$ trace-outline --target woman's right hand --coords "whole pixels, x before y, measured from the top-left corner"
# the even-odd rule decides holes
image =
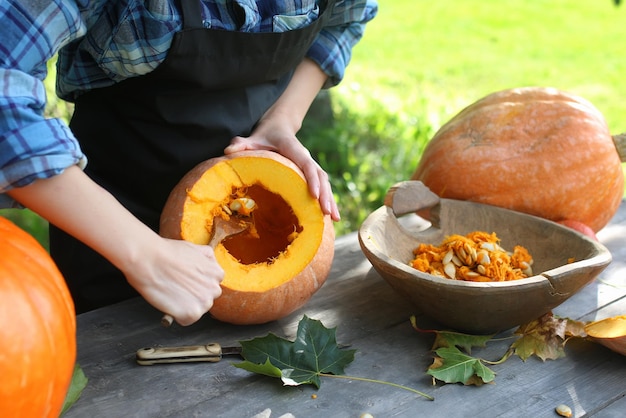
[[[144,298],[150,304],[162,312],[171,315],[181,326],[190,325],[202,317],[213,306],[213,301],[221,295],[220,283],[224,276],[224,272],[217,262],[211,247],[198,245],[189,242],[156,237],[151,241],[140,259],[123,270],[128,281]]]
[[[151,304],[162,312],[171,315],[182,325],[188,325],[196,321],[211,308],[214,299],[221,294],[220,284],[224,273],[215,258],[212,248],[183,241],[162,238],[135,217],[108,192],[95,183],[78,166],[70,166],[62,173],[51,178],[38,180],[25,187],[12,189],[7,193],[13,198],[50,222],[98,252],[124,273],[130,284]]]

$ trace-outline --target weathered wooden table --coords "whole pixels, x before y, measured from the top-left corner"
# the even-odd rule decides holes
[[[626,358],[596,344],[578,339],[565,345],[566,357],[544,362],[534,357],[523,362],[517,356],[491,368],[497,373],[494,383],[479,387],[454,384],[434,386],[425,371],[432,361],[432,336],[414,331],[408,317],[419,312],[393,291],[371,267],[359,248],[357,234],[337,238],[335,260],[328,281],[304,308],[282,320],[260,326],[237,326],[220,323],[208,317],[189,327],[162,328],[160,324],[161,315],[140,298],[84,314],[78,317],[78,361],[90,380],[81,397],[66,417],[252,417],[270,408],[272,418],[290,413],[297,417],[358,417],[365,413],[378,417],[555,417],[554,408],[560,404],[570,405],[574,416],[626,417]],[[434,396],[434,402],[394,387],[352,380],[323,378],[320,390],[310,386],[284,387],[279,380],[250,373],[232,366],[231,361],[145,366],[136,365],[135,354],[141,347],[204,344],[217,341],[223,345],[236,345],[238,341],[266,335],[270,332],[291,339],[303,314],[321,321],[327,327],[337,327],[337,341],[357,350],[355,359],[346,369],[347,375],[379,379],[408,386]],[[555,314],[581,320],[591,320],[626,313],[626,202],[611,223],[597,235],[612,252],[613,262],[597,279],[555,310]],[[503,340],[489,343],[487,349],[480,352],[482,358],[498,359],[511,342]]]

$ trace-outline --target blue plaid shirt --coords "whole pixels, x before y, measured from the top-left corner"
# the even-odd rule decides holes
[[[42,82],[47,73],[46,62],[58,52],[57,93],[61,98],[71,101],[84,91],[108,86],[125,79],[150,73],[165,59],[174,35],[182,26],[180,11],[169,0],[57,0],[41,1],[3,0],[0,4],[0,160],[0,207],[10,206],[12,202],[4,193],[12,188],[25,186],[36,180],[57,175],[70,165],[86,165],[86,160],[75,138],[62,120],[43,118],[47,95]],[[253,0],[203,0],[203,26],[210,28],[251,32],[281,32],[306,26],[318,17],[319,11],[316,0],[257,1]],[[319,64],[329,77],[326,87],[338,84],[351,57],[352,48],[362,37],[365,25],[377,14],[376,0],[338,0],[328,22],[306,55]],[[244,22],[233,13],[234,2],[244,11]]]

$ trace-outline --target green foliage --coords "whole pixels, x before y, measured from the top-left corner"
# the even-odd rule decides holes
[[[395,183],[409,178],[417,165],[423,149],[434,130],[429,123],[419,118],[419,111],[413,116],[406,116],[399,112],[393,113],[379,102],[367,102],[365,109],[354,108],[345,98],[333,96],[333,119],[320,124],[316,121],[306,121],[299,135],[300,139],[328,174],[342,215],[342,221],[335,225],[337,236],[357,230],[365,218],[375,209],[382,205],[384,197],[389,187]]]
[[[482,335],[478,336],[465,334],[451,331],[437,331],[435,341],[433,345],[435,347],[443,347],[447,348],[458,347],[462,349],[470,355],[472,347],[484,348],[488,341],[492,339],[494,335]],[[412,316],[411,322],[415,328],[414,318]]]
[[[67,412],[74,404],[79,398],[87,384],[88,380],[79,364],[76,364],[74,370],[70,386],[67,393],[62,409],[61,416]]]
[[[296,338],[293,342],[270,333],[264,337],[258,337],[251,340],[241,341],[243,362],[232,365],[251,372],[281,379],[284,385],[295,386],[303,384],[310,384],[318,388],[321,384],[320,377],[346,379],[387,385],[412,392],[430,400],[435,400],[432,396],[408,387],[390,382],[367,378],[344,375],[344,368],[353,361],[356,350],[341,349],[336,342],[336,328],[327,328],[318,320],[310,319],[305,314],[299,323]]]
[[[302,384],[311,384],[318,388],[320,388],[320,375],[331,374],[340,375],[344,373],[344,367],[351,363],[354,359],[355,350],[340,349],[336,342],[336,328],[328,329],[320,321],[311,319],[305,315],[299,323],[295,341],[290,341],[272,334],[250,340],[240,342],[242,347],[242,355],[245,361],[234,366],[256,373],[262,374],[272,377],[279,377],[285,385],[296,386]]]
[[[495,378],[495,373],[483,364],[480,359],[472,357],[462,352],[456,347],[444,347],[440,348],[435,351],[439,361],[435,363],[436,367],[429,368],[427,373],[436,379],[446,383],[455,383],[474,384],[478,385],[492,382]]]
[[[44,81],[44,83],[47,95],[47,105],[45,111],[45,116],[52,118],[60,118],[68,124],[73,112],[73,104],[66,102],[59,98],[55,93],[56,69],[56,56],[47,63],[48,75]]]
[[[47,222],[36,214],[26,209],[0,209],[0,216],[8,219],[37,239],[42,246],[47,249],[49,248],[48,229],[48,222]]]
[[[415,97],[428,101],[429,109],[445,121],[466,106],[489,93],[502,89],[525,86],[552,86],[587,98],[604,114],[613,133],[626,132],[623,116],[626,112],[626,83],[623,75],[626,71],[626,63],[619,40],[623,38],[626,8],[613,6],[610,1],[568,0],[468,0],[464,1],[450,0],[429,1],[419,0],[379,0],[379,15],[367,26],[363,41],[357,45],[345,80],[339,87],[341,94],[358,86],[371,98],[384,101],[400,110],[408,109]]]

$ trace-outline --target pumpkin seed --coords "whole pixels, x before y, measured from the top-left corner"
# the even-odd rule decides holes
[[[467,243],[464,244],[465,251],[467,255],[466,262],[467,265],[471,265],[475,262],[477,258],[477,254],[476,249]]]
[[[564,404],[559,404],[555,409],[556,413],[561,416],[566,417],[570,417],[572,416],[572,412],[571,408]]]
[[[450,262],[446,264],[444,264],[444,271],[446,275],[452,279],[455,279],[456,275],[456,268],[454,264]]]
[[[477,254],[476,261],[480,264],[484,266],[485,266],[491,263],[491,260],[487,251],[483,250],[480,250]]]
[[[521,262],[520,263],[520,267],[521,271],[527,276],[530,277],[534,274],[533,273],[532,269],[529,263],[523,261]]]
[[[243,197],[234,200],[230,203],[229,207],[231,211],[236,212],[243,212],[243,214],[247,214],[255,208],[256,204],[254,200],[250,198]]]
[[[462,273],[462,275],[463,277],[470,280],[474,279],[480,276],[481,274],[478,273],[473,271],[466,271]]]
[[[464,262],[465,262],[467,258],[467,254],[464,249],[463,247],[459,246],[460,247],[455,247],[456,249],[456,254],[461,261]]]

